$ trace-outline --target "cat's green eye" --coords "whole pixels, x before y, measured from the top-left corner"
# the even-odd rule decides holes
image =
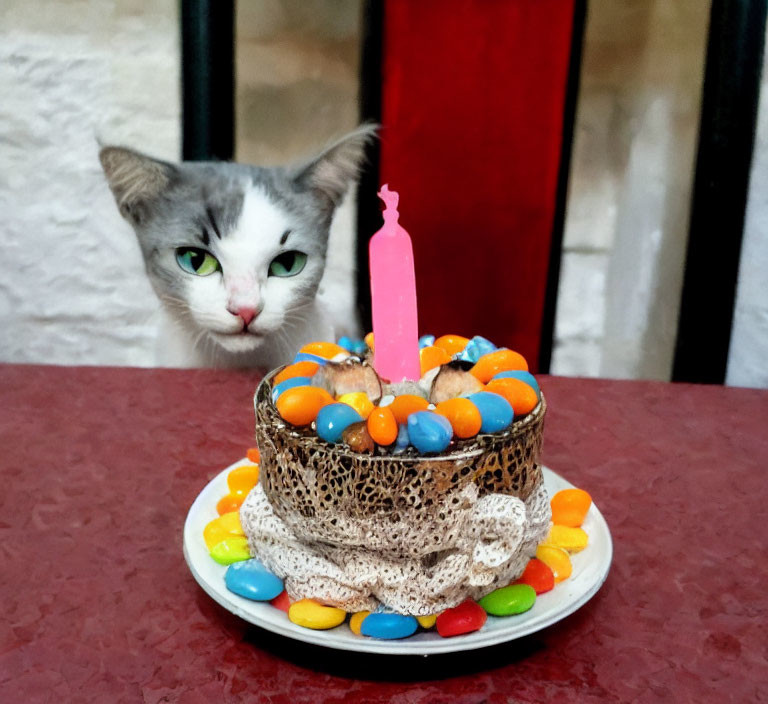
[[[177,262],[182,269],[187,272],[199,276],[207,276],[221,269],[219,263],[213,255],[202,249],[190,247],[181,247],[176,250],[176,258]]]
[[[285,277],[289,277],[297,275],[304,269],[307,259],[307,255],[298,251],[293,250],[282,253],[273,259],[269,266],[269,276]]]

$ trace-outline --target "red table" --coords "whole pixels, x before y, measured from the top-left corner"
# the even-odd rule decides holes
[[[323,649],[279,637],[237,619],[206,596],[188,572],[182,554],[182,527],[189,505],[211,477],[243,455],[252,441],[251,395],[259,375],[241,372],[0,366],[0,453],[0,702],[226,702],[231,701],[428,703],[765,701],[768,696],[768,561],[765,553],[768,447],[768,391],[639,382],[542,378],[550,409],[545,436],[545,463],[570,481],[590,491],[613,532],[615,555],[608,581],[586,606],[556,625],[534,635],[485,650],[425,658],[382,657]]]

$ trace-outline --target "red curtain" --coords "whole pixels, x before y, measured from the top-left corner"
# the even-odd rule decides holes
[[[564,107],[574,8],[572,0],[387,0],[384,5],[381,158],[381,181],[400,193],[400,222],[409,232],[414,243],[421,333],[479,335],[521,352],[535,371],[537,365],[561,147]]]

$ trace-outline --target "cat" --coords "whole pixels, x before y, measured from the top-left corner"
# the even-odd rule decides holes
[[[313,340],[334,340],[341,334],[359,336],[353,311],[339,303],[352,298],[334,290],[334,269],[327,266],[329,230],[334,213],[360,171],[366,145],[375,136],[375,126],[365,124],[297,167],[259,167],[223,162],[186,162],[171,164],[123,147],[103,146],[98,156],[121,215],[132,225],[138,239],[149,279],[165,311],[158,344],[160,366],[195,367],[199,366],[272,368],[287,362],[302,345]]]

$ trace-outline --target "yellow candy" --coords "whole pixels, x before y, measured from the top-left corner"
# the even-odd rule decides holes
[[[363,611],[353,614],[350,619],[349,627],[352,632],[357,635],[361,635],[361,628],[363,620],[372,612],[369,611]]]
[[[312,354],[326,359],[330,359],[339,354],[350,355],[349,351],[337,344],[329,342],[313,342],[303,346],[300,350],[300,353]]]
[[[342,395],[337,398],[337,401],[347,404],[356,410],[364,420],[367,419],[370,414],[374,409],[374,405],[365,392],[350,392]]]
[[[226,538],[213,547],[210,552],[212,558],[217,562],[223,565],[228,565],[233,563],[250,559],[251,557],[248,547],[247,540],[244,536]]]
[[[588,535],[583,529],[575,527],[571,527],[560,525],[553,525],[544,543],[548,545],[552,545],[563,549],[571,553],[578,552],[584,549],[588,543]]]
[[[238,511],[234,511],[226,513],[211,521],[205,527],[203,533],[204,540],[210,552],[217,544],[226,539],[237,536],[243,536],[244,532],[241,525]]]
[[[543,562],[552,570],[556,583],[560,582],[568,578],[572,572],[572,565],[568,553],[562,548],[551,545],[542,544],[537,547],[536,554],[536,558]]]
[[[258,483],[259,475],[259,465],[242,465],[229,472],[227,476],[227,483],[231,494],[246,494]]]
[[[420,626],[425,629],[431,629],[435,625],[436,621],[437,615],[429,615],[427,616],[417,616],[416,618]]]
[[[374,351],[374,336],[372,332],[369,333],[364,336],[364,340],[367,345],[371,351]]]
[[[289,620],[300,626],[316,630],[324,630],[333,628],[343,623],[346,617],[346,613],[341,609],[322,605],[311,599],[302,599],[291,604],[288,613]]]

